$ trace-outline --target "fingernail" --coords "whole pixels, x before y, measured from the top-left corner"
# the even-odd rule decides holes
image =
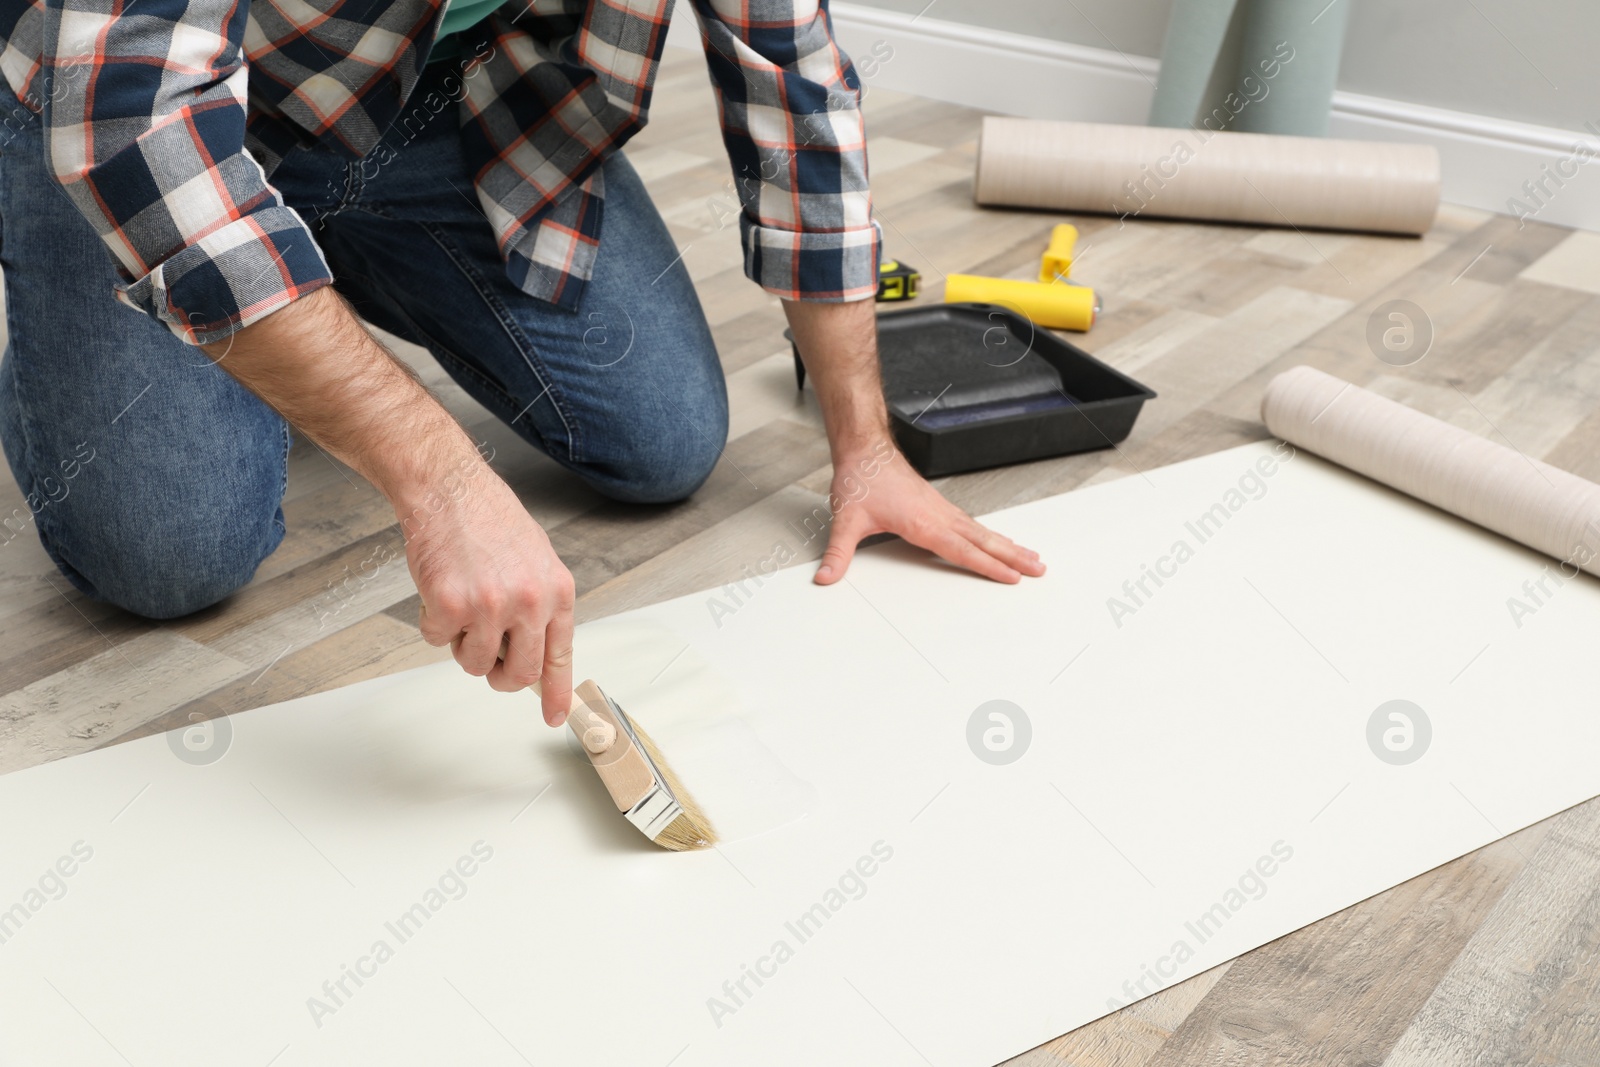
[[[565,724],[568,717],[568,712],[559,712],[550,724],[554,727],[559,727]]]
[[[823,565],[818,569],[817,576],[820,578],[830,578],[833,573],[833,569],[831,565]]]

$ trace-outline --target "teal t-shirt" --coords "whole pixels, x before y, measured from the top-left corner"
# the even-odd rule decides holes
[[[461,54],[461,47],[456,34],[475,25],[489,15],[506,0],[448,0],[437,39],[428,57],[428,62],[458,58]]]

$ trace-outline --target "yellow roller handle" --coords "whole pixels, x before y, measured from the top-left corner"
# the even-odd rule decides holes
[[[1069,276],[1073,262],[1073,254],[1079,233],[1075,226],[1068,224],[1059,224],[1053,229],[1048,247],[1042,256],[1039,281],[1043,283],[1051,283],[1057,279]]]
[[[1049,284],[967,275],[954,274],[946,276],[945,302],[970,302],[994,304],[1019,312],[1039,326],[1085,332],[1093,326],[1099,306],[1094,289],[1064,282]]]

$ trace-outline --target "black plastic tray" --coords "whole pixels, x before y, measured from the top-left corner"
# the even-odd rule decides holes
[[[915,469],[931,477],[1110,447],[1126,439],[1145,401],[1157,394],[1012,310],[991,304],[956,303],[879,313],[878,340],[885,396],[896,441]],[[803,385],[805,372],[795,349],[797,380]]]

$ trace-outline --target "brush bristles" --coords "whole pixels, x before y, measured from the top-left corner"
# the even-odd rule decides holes
[[[653,841],[661,847],[674,851],[689,851],[711,848],[717,844],[717,834],[703,811],[685,789],[653,741],[637,721],[629,719],[633,731],[645,753],[683,811]]]

